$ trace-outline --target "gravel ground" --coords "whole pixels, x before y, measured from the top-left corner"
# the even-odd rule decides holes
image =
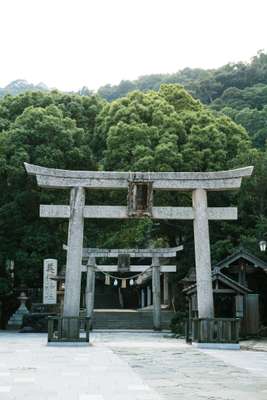
[[[263,338],[261,339],[257,339],[241,341],[240,343],[243,350],[247,350],[260,351],[267,352],[267,338]]]

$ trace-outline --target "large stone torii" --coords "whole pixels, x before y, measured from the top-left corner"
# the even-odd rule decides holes
[[[75,171],[47,168],[25,163],[26,172],[37,177],[37,184],[41,187],[47,188],[70,189],[70,205],[40,205],[40,217],[57,218],[68,218],[69,222],[64,307],[63,316],[79,316],[80,306],[80,290],[84,218],[114,218],[118,219],[148,217],[159,220],[163,219],[178,220],[193,220],[194,232],[198,311],[199,318],[214,318],[214,311],[211,272],[210,244],[208,220],[228,220],[237,219],[237,207],[208,207],[207,200],[207,191],[219,191],[236,189],[240,187],[242,178],[252,176],[253,166],[228,171],[206,172],[121,172]],[[128,189],[128,206],[85,206],[85,189]],[[156,190],[192,191],[192,207],[153,207],[153,192]]]

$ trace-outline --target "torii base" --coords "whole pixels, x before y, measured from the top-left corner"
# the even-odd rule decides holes
[[[186,340],[189,344],[190,341],[195,346],[199,348],[209,348],[240,349],[239,340],[239,336],[240,320],[235,318],[194,318],[187,322],[186,331]]]
[[[200,349],[207,349],[232,350],[240,350],[240,344],[238,343],[197,343],[193,342],[192,345],[193,346]]]
[[[75,344],[79,343],[84,344],[89,344],[90,318],[84,317],[64,317],[58,316],[54,317],[50,316],[48,319],[48,344],[56,343],[58,344],[62,343]],[[83,331],[80,329],[83,328]]]

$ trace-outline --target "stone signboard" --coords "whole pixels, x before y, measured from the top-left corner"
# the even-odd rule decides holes
[[[56,304],[57,302],[57,281],[50,279],[57,276],[57,260],[55,259],[45,259],[44,261],[43,276],[43,303],[46,304]]]

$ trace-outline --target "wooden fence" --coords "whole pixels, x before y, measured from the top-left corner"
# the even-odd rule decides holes
[[[186,331],[185,333],[187,342],[210,343],[239,343],[239,338],[240,320],[235,318],[225,318],[203,319],[194,318],[187,321],[186,326]]]

